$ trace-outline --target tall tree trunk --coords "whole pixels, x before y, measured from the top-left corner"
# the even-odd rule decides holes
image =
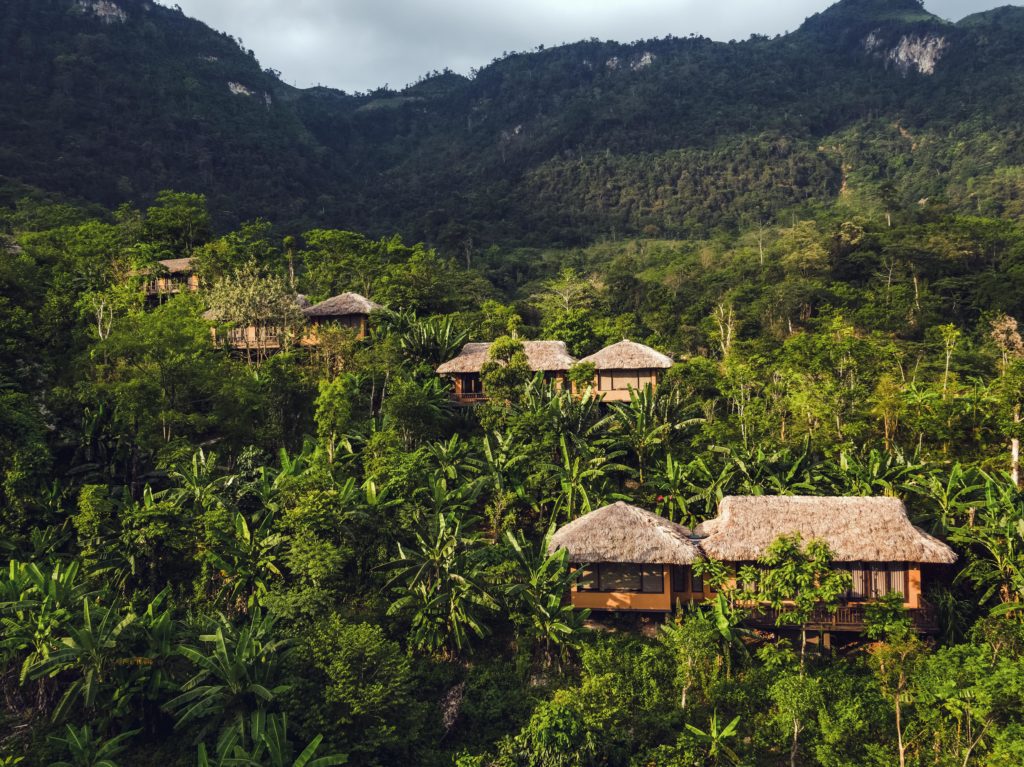
[[[793,723],[793,730],[790,757],[790,767],[797,767],[796,757],[798,750],[798,741],[800,730],[800,724],[799,719],[794,718]]]
[[[1020,488],[1020,439],[1016,436],[1011,437],[1011,476],[1014,483],[1015,487]],[[1013,421],[1015,425],[1021,423],[1021,408],[1019,404],[1014,406],[1013,417]]]

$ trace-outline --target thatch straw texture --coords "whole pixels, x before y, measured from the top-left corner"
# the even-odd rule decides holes
[[[191,258],[177,258],[173,259],[160,260],[158,263],[166,269],[170,274],[180,273],[193,272]]]
[[[946,545],[910,523],[903,503],[899,499],[882,497],[744,496],[731,496],[720,501],[718,517],[699,524],[694,533],[702,538],[698,543],[705,554],[721,561],[752,561],[761,556],[772,542],[780,536],[799,533],[804,540],[819,539],[826,542],[838,562],[882,562],[953,563],[957,555]]]
[[[592,363],[597,370],[629,370],[652,369],[666,369],[672,367],[673,361],[670,357],[642,344],[627,340],[623,340],[580,360],[581,363]]]
[[[524,350],[532,371],[557,372],[566,371],[574,365],[576,361],[569,353],[565,343],[561,341],[544,340],[546,341],[522,341]],[[468,343],[462,349],[459,355],[438,367],[436,373],[443,375],[470,373],[478,373],[488,358],[491,343]]]
[[[351,315],[368,315],[382,306],[356,293],[348,292],[332,297],[303,310],[306,316],[312,318],[322,318],[339,317]]]
[[[547,550],[567,549],[571,561],[578,563],[614,562],[644,564],[668,564],[689,565],[702,557],[686,528],[648,511],[622,502],[617,502],[591,512],[563,526],[552,537]]]

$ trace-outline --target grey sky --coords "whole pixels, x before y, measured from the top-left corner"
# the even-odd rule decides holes
[[[804,18],[827,7],[831,0],[574,0],[304,0],[162,0],[166,5],[175,2],[189,15],[243,40],[246,47],[254,50],[262,65],[280,70],[285,81],[303,87],[320,84],[352,91],[367,90],[386,84],[398,89],[432,70],[447,67],[462,73],[486,64],[505,51],[524,50],[594,37],[628,42],[646,38],[697,33],[717,40],[744,39],[754,32],[772,35],[797,28]],[[925,0],[929,11],[954,21],[974,12],[1006,4],[1007,0]]]

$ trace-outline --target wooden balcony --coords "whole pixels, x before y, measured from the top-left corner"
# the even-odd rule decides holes
[[[835,613],[831,613],[822,606],[817,606],[806,626],[809,630],[820,631],[849,632],[863,632],[865,625],[865,605],[862,603],[840,604]],[[796,629],[796,624],[778,624],[778,618],[781,613],[791,612],[792,608],[785,606],[779,611],[767,605],[762,605],[752,611],[744,623],[750,626],[767,629],[792,627]],[[907,610],[914,627],[919,633],[936,633],[938,629],[937,612],[933,606],[921,600],[918,608]]]
[[[178,276],[160,277],[146,282],[144,288],[146,295],[150,297],[168,295],[174,295],[183,292],[197,292],[200,286],[198,274],[191,274],[186,276]]]

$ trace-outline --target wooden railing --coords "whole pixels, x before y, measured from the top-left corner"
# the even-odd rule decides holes
[[[863,631],[865,624],[865,605],[861,603],[839,605],[833,614],[822,606],[816,606],[806,624],[808,629],[840,631]],[[779,626],[794,626],[798,624],[778,623],[780,614],[792,612],[792,607],[784,606],[779,611],[767,605],[761,605],[753,609],[745,622],[752,626],[771,628]],[[914,628],[919,632],[928,633],[937,631],[938,627],[937,615],[933,606],[921,600],[920,607],[907,610]]]
[[[453,392],[451,395],[451,399],[456,402],[464,403],[477,402],[483,401],[487,399],[487,395],[481,392],[465,393],[457,393]]]

